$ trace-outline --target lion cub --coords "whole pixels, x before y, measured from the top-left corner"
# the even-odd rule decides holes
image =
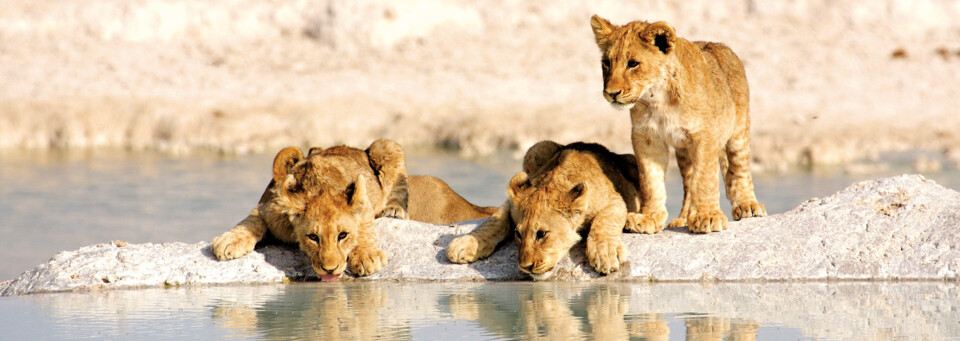
[[[591,266],[600,273],[605,274],[618,270],[626,255],[621,236],[627,222],[627,212],[636,211],[640,204],[636,184],[637,166],[633,155],[618,155],[597,144],[575,143],[564,146],[551,141],[542,141],[530,148],[524,157],[523,170],[510,180],[507,191],[508,199],[488,220],[469,234],[456,238],[448,245],[447,258],[454,263],[469,263],[490,255],[497,244],[512,231],[519,248],[518,267],[536,280],[547,279],[553,275],[557,263],[581,238],[580,231],[589,229],[586,242],[586,255]]]
[[[349,267],[352,273],[363,276],[377,272],[387,263],[387,256],[377,247],[373,227],[374,217],[407,218],[437,224],[441,224],[489,216],[495,208],[478,207],[467,202],[439,179],[427,176],[407,176],[402,148],[393,141],[383,139],[375,141],[366,151],[340,145],[328,149],[312,148],[306,158],[298,148],[290,147],[281,150],[274,159],[272,180],[251,213],[235,227],[215,238],[211,245],[212,252],[219,260],[228,260],[241,257],[249,253],[268,232],[279,241],[298,244],[311,260],[312,267],[322,280],[336,280]],[[408,199],[413,210],[408,212]]]
[[[722,173],[728,198],[732,204],[734,220],[766,215],[765,208],[756,199],[750,172],[749,93],[744,67],[732,50],[723,44],[707,42],[691,42],[676,36],[674,29],[664,22],[651,23],[635,21],[619,27],[594,14],[590,22],[601,53],[604,84],[603,97],[618,109],[629,109],[633,128],[632,141],[640,172],[640,190],[643,204],[639,212],[631,211],[630,217],[644,232],[653,233],[661,231],[667,218],[665,203],[664,174],[668,157],[668,147],[674,147],[684,186],[684,199],[679,217],[670,222],[671,227],[687,226],[693,233],[707,233],[727,229],[727,217],[720,211],[718,173]]]

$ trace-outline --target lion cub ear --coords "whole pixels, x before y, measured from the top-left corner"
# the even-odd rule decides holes
[[[349,206],[353,214],[358,215],[362,214],[368,203],[368,197],[367,199],[365,178],[363,175],[359,175],[356,181],[347,186],[345,190],[345,195]]]
[[[518,172],[510,181],[508,187],[507,193],[508,197],[512,200],[516,198],[520,193],[530,186],[529,178],[527,172]]]
[[[314,156],[312,155],[318,154],[324,150],[322,147],[311,147],[308,152],[307,155],[307,157]]]
[[[275,157],[273,167],[273,179],[276,184],[283,184],[286,180],[290,170],[293,166],[303,158],[303,155],[300,149],[295,147],[288,147],[281,150]]]
[[[579,214],[585,211],[588,207],[588,200],[586,200],[587,185],[582,182],[576,185],[567,193],[566,200],[570,205],[570,209],[571,213],[575,214]]]
[[[609,22],[609,21],[594,14],[591,18],[591,24],[595,37],[596,42],[601,50],[607,50],[610,45],[610,36],[617,27]]]
[[[667,54],[673,50],[676,38],[674,29],[664,22],[656,22],[647,26],[639,35],[643,41],[658,48],[662,53]]]

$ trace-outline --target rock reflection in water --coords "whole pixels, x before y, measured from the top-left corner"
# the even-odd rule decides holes
[[[364,282],[311,283],[258,286],[158,289],[33,295],[0,298],[0,335],[14,339],[74,338],[95,335],[102,337],[145,338],[195,336],[199,338],[228,337],[240,339],[317,339],[358,340],[381,339],[446,340],[452,335],[468,339],[739,340],[817,338],[842,339],[944,339],[960,337],[960,286],[953,282],[914,282],[778,283],[664,283],[656,284],[597,282],[418,283]]]

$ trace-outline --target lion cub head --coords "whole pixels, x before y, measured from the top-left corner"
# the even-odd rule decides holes
[[[304,159],[299,149],[291,147],[281,151],[275,158],[273,172],[277,202],[293,226],[293,234],[301,249],[309,256],[313,268],[323,281],[335,280],[347,269],[347,257],[357,245],[359,230],[366,224],[372,224],[373,220],[366,192],[366,181],[363,174],[351,179],[340,169],[323,158],[313,156],[318,152],[312,149],[309,156]]]
[[[559,259],[568,253],[569,249],[582,238],[576,230],[584,223],[584,214],[588,205],[585,193],[587,188],[585,183],[569,184],[554,177],[549,177],[537,186],[532,185],[527,173],[521,171],[512,178],[508,187],[508,195],[513,204],[511,208],[512,221],[517,222],[514,236],[519,248],[518,265],[521,270],[529,274],[536,280],[543,280],[552,276]]]
[[[648,23],[640,21],[632,22],[622,26],[617,26],[595,15],[591,19],[591,25],[602,56],[601,60],[604,84],[603,97],[618,109],[629,109],[639,102],[650,99],[657,87],[663,87],[673,72],[676,58],[674,51],[676,37],[673,28],[663,22]]]

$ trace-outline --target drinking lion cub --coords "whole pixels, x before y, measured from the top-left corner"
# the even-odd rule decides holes
[[[518,267],[538,281],[553,276],[557,262],[581,239],[580,230],[589,229],[586,242],[586,255],[591,266],[600,273],[607,274],[619,269],[626,256],[621,236],[623,230],[635,231],[637,227],[627,224],[627,212],[636,210],[640,205],[637,188],[637,166],[633,155],[618,155],[597,144],[575,143],[564,146],[551,141],[541,141],[528,150],[523,161],[523,170],[510,180],[507,191],[508,199],[488,220],[469,234],[456,238],[448,245],[447,258],[454,263],[469,263],[488,256],[494,251],[495,246],[512,232],[519,247]]]
[[[327,149],[312,148],[306,157],[295,147],[285,148],[276,155],[273,167],[273,179],[250,214],[235,227],[215,238],[211,245],[213,253],[219,260],[229,260],[247,255],[267,233],[282,242],[298,244],[311,260],[312,267],[322,280],[336,280],[348,267],[352,273],[361,276],[370,275],[380,270],[387,263],[387,257],[376,245],[373,223],[375,217],[408,218],[429,223],[442,224],[488,216],[494,209],[474,206],[462,198],[439,179],[427,176],[407,176],[402,148],[393,141],[383,139],[375,141],[366,151],[341,145]]]
[[[732,204],[734,219],[766,215],[765,208],[756,199],[750,172],[749,91],[744,68],[739,58],[724,44],[708,42],[691,42],[676,36],[674,29],[664,22],[651,23],[635,21],[619,27],[596,15],[590,19],[596,42],[600,49],[604,84],[603,95],[616,109],[630,109],[632,125],[632,141],[639,168],[640,190],[643,204],[639,212],[631,211],[630,218],[646,233],[660,232],[667,217],[665,203],[664,174],[668,156],[668,146],[674,147],[684,186],[684,198],[680,214],[668,225],[672,227],[687,226],[693,233],[707,233],[727,229],[727,217],[720,211],[718,172],[723,174],[727,196]]]

